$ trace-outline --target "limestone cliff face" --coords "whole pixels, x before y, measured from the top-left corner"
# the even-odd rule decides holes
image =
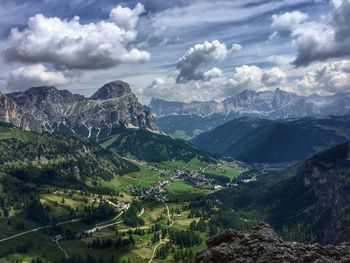
[[[279,238],[269,225],[262,223],[250,231],[245,232],[229,230],[215,236],[207,241],[208,248],[198,253],[196,257],[197,263],[246,263],[284,262],[288,263],[317,262],[333,263],[350,262],[350,249],[347,243],[337,246],[322,246],[318,244],[307,245],[294,242],[286,242]]]
[[[6,95],[11,99],[13,106],[7,103],[5,107],[8,108],[6,112],[16,107],[27,116],[32,116],[39,124],[31,129],[41,131],[52,131],[58,126],[63,125],[74,132],[74,128],[83,126],[89,129],[101,129],[107,127],[117,127],[142,128],[157,131],[158,129],[148,107],[139,103],[137,98],[132,92],[128,84],[121,81],[115,81],[106,84],[97,91],[91,98],[87,98],[81,95],[73,94],[66,90],[59,90],[54,87],[37,87],[31,88],[24,92],[17,92]],[[0,114],[0,118],[7,118],[4,110]],[[17,126],[24,127],[20,121],[12,123]]]
[[[35,129],[38,125],[38,123],[19,108],[14,101],[12,101],[9,97],[4,94],[0,92],[0,122],[3,122],[13,124],[11,125],[22,127],[23,129],[30,130]]]

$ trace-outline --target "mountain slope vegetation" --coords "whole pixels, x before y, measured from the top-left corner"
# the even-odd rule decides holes
[[[174,139],[168,136],[152,132],[142,129],[113,129],[110,134],[103,137],[99,142],[106,149],[123,156],[129,156],[141,160],[153,162],[157,162],[171,160],[180,160],[189,161],[197,156],[200,158],[207,160],[214,160],[213,155],[208,153],[185,141],[177,139]]]
[[[213,194],[210,198],[221,200],[225,205],[234,209],[256,211],[265,217],[267,222],[292,240],[297,238],[301,241],[328,243],[339,243],[350,240],[350,155],[350,142],[346,142],[320,153],[305,161],[299,166],[280,172],[261,177],[255,182],[232,189],[223,190]]]
[[[80,137],[46,133],[39,133],[24,131],[3,123],[0,127],[0,172],[10,177],[15,178],[27,183],[44,184],[77,188],[92,187],[91,184],[95,179],[100,178],[106,181],[110,180],[115,176],[139,170],[136,166],[131,163],[104,149],[94,142],[89,140],[83,141]]]
[[[225,157],[229,157],[247,162],[264,163],[272,163],[285,162],[305,159],[320,151],[339,143],[343,142],[350,138],[350,116],[336,117],[329,117],[276,120],[271,120],[251,118],[242,118],[230,121],[206,133],[201,134],[192,140],[193,143],[205,150]]]

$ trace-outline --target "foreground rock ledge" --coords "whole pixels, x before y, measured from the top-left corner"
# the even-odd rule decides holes
[[[320,263],[343,262],[350,262],[350,251],[349,244],[344,244],[337,246],[328,245],[324,246],[317,244],[308,245],[294,242],[286,242],[279,238],[269,224],[261,223],[250,231],[245,232],[230,230],[224,232],[213,237],[207,241],[208,248],[198,253],[196,259],[196,263],[210,263],[214,262],[237,263],[250,262],[254,263],[271,262],[315,262]]]

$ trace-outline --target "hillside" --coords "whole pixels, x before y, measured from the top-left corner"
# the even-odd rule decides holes
[[[271,120],[251,118],[242,118],[230,121],[206,133],[201,134],[192,140],[193,143],[205,150],[225,157],[229,157],[247,162],[262,163],[275,163],[302,160],[318,152],[336,144],[343,142],[350,138],[350,116],[342,117],[329,117],[275,120]]]
[[[336,244],[350,240],[350,179],[349,175],[350,163],[349,159],[350,142],[346,142],[318,154],[304,162],[298,167],[259,178],[256,182],[240,186],[236,188],[220,191],[210,197],[215,200],[220,199],[225,205],[234,209],[253,211],[265,217],[266,221],[286,237],[292,240],[307,241]]]
[[[213,155],[201,150],[195,146],[185,141],[177,139],[174,139],[168,136],[152,132],[142,129],[113,129],[110,134],[106,135],[98,141],[102,147],[123,156],[130,156],[139,160],[154,162],[158,162],[170,160],[180,160],[189,161],[197,156],[203,159],[208,160],[213,159]]]
[[[221,125],[227,121],[231,120],[230,116],[225,116],[218,114],[214,114],[209,116],[185,115],[173,115],[160,117],[156,118],[156,122],[158,127],[164,132],[172,137],[186,140],[190,140],[202,133],[208,131],[217,127]]]
[[[71,187],[79,189],[90,188],[96,188],[96,190],[104,190],[92,185],[93,181],[97,179],[108,181],[118,175],[122,175],[129,172],[137,171],[139,169],[135,165],[100,147],[98,144],[88,140],[84,141],[77,137],[46,133],[41,134],[33,132],[24,131],[6,124],[1,124],[0,129],[0,172],[10,177],[15,178],[27,183],[33,183],[37,185],[44,184],[63,187]]]

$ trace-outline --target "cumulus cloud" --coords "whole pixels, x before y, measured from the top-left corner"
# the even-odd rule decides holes
[[[298,11],[295,11],[291,12],[287,12],[283,14],[279,15],[276,15],[276,14],[272,16],[272,22],[271,26],[273,29],[280,30],[289,30],[300,24],[304,22],[308,19],[308,15],[302,12]]]
[[[333,9],[328,22],[308,21],[306,14],[291,15],[291,13],[286,13],[279,16],[274,15],[272,18],[272,27],[278,30],[290,29],[290,34],[297,48],[297,56],[293,63],[297,66],[306,66],[315,61],[323,61],[331,58],[335,58],[350,55],[350,0],[333,0]]]
[[[201,44],[197,44],[190,48],[179,60],[177,64],[178,74],[176,78],[177,83],[184,83],[193,80],[203,80],[204,78],[203,66],[214,62],[218,62],[222,61],[232,54],[239,51],[242,47],[238,44],[233,44],[231,48],[227,48],[225,44],[221,43],[217,40],[210,42],[207,41]],[[207,73],[207,75],[211,73]]]
[[[233,74],[224,74],[220,69],[215,67],[202,74],[206,77],[202,79],[189,82],[179,83],[176,82],[176,75],[171,74],[163,78],[156,78],[149,86],[142,90],[142,96],[147,97],[157,97],[170,100],[181,101],[199,101],[217,99],[222,99],[240,92],[246,89],[255,90],[270,90],[281,87],[280,84],[284,87],[287,83],[287,78],[285,72],[277,68],[269,68],[265,69],[252,65],[253,66],[244,65],[235,68]]]
[[[223,76],[223,74],[222,70],[216,67],[213,67],[213,68],[203,73],[203,79],[206,80],[210,80],[214,78],[218,78]]]
[[[29,87],[36,86],[42,86],[44,85],[49,86],[64,85],[69,83],[80,75],[78,73],[74,73],[71,71],[57,71],[53,70],[51,71],[47,69],[44,65],[40,64],[35,64],[37,65],[24,66],[17,69],[11,72],[9,78],[7,82],[7,86],[9,90],[24,90]]]
[[[263,73],[261,77],[261,82],[265,85],[269,87],[274,86],[280,85],[282,83],[286,80],[286,76],[285,72],[278,68],[274,67],[264,72]]]
[[[168,100],[177,101],[205,101],[215,99],[221,99],[226,95],[223,93],[225,90],[222,85],[224,79],[220,78],[214,78],[209,81],[197,81],[182,83],[176,83],[175,75],[169,75],[163,78],[158,78],[154,79],[150,85],[140,91],[140,96],[144,97],[149,99],[153,97],[160,98]]]
[[[286,80],[286,75],[280,68],[263,69],[259,67],[254,65],[250,66],[246,65],[234,68],[234,73],[229,77],[227,79],[225,85],[226,86],[235,90],[238,91],[246,89],[256,90],[263,89],[267,89],[277,87],[281,84]]]
[[[323,93],[328,94],[333,94],[339,92],[348,92],[350,88],[350,60],[341,60],[343,61],[332,62],[321,65],[315,70],[309,72],[301,79],[296,81],[297,87],[300,93],[305,94],[309,94],[313,92]]]
[[[126,30],[133,30],[136,28],[139,18],[140,15],[145,12],[144,6],[140,3],[138,3],[135,7],[135,8],[131,10],[130,8],[126,7],[118,6],[110,11],[109,20],[110,21],[120,27]]]
[[[35,64],[38,63],[51,63],[55,68],[76,69],[101,69],[113,67],[123,63],[132,63],[145,62],[150,59],[150,53],[135,48],[129,49],[129,44],[135,41],[137,36],[136,26],[140,15],[144,12],[144,8],[142,4],[137,4],[134,9],[124,8],[119,6],[111,10],[109,18],[95,23],[82,24],[77,16],[70,20],[65,20],[55,17],[48,17],[38,14],[28,19],[27,27],[22,30],[17,28],[13,28],[10,33],[8,47],[4,50],[3,55],[6,61],[13,62],[19,62]]]

